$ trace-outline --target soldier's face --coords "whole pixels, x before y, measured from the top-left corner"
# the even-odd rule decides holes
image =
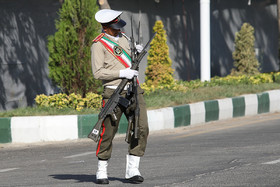
[[[117,29],[117,30],[110,27],[106,27],[108,28],[104,28],[105,33],[106,33],[112,36],[116,36],[115,37],[119,34],[120,30],[121,29]]]

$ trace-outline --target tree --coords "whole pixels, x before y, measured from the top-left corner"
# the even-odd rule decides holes
[[[254,45],[255,40],[254,33],[254,28],[248,23],[244,23],[242,26],[240,31],[236,33],[235,38],[235,50],[232,55],[234,60],[234,64],[235,68],[231,71],[233,75],[237,75],[242,74],[251,75],[259,73],[259,67],[260,65],[256,57]]]
[[[153,31],[157,33],[155,37],[151,43],[150,46],[149,54],[147,59],[148,63],[148,65],[145,72],[146,77],[145,78],[145,83],[149,86],[153,85],[156,86],[164,86],[172,84],[174,81],[173,74],[174,70],[171,68],[172,64],[172,62],[169,56],[169,48],[167,44],[167,38],[162,21],[156,21],[156,22],[153,28]]]
[[[90,49],[93,39],[100,33],[100,27],[94,18],[95,13],[99,10],[95,0],[65,0],[59,12],[59,18],[56,22],[56,26],[57,32],[48,38],[49,60],[48,64],[49,66],[50,72],[49,76],[60,88],[65,94],[73,93],[80,94],[84,97],[87,92],[98,92],[102,83],[94,79],[92,73],[90,59]]]
[[[280,71],[280,0],[277,0],[277,13],[278,27],[278,56],[279,66],[279,70],[277,71]]]

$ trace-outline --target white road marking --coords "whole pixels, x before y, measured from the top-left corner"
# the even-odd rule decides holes
[[[77,157],[84,156],[96,153],[94,152],[84,152],[86,153],[77,154],[64,157],[65,158],[73,158]]]
[[[75,161],[69,162],[67,163],[73,164],[80,163],[84,163],[86,161],[82,160],[79,160],[81,161]]]
[[[5,172],[11,171],[19,169],[20,168],[6,168],[8,169],[4,169],[0,170],[0,173]]]
[[[276,160],[268,162],[262,163],[263,164],[275,164],[280,163],[280,159]]]

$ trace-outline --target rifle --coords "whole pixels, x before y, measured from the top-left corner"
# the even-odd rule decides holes
[[[140,107],[139,109],[138,94],[137,89],[138,85],[137,82],[137,78],[135,75],[133,78],[132,85],[132,89],[133,90],[129,89],[127,95],[131,97],[131,99],[130,100],[134,103],[130,103],[134,105],[133,109],[130,109],[128,117],[128,126],[127,128],[125,141],[128,143],[130,143],[131,135],[133,131],[134,133],[134,138],[137,139],[138,139],[139,135],[138,131],[139,123]],[[131,46],[131,61],[134,62],[135,60],[136,51],[136,47],[134,42],[132,22],[132,16],[131,18],[131,40],[130,38]],[[140,38],[140,21],[139,19],[138,34],[138,42],[137,40],[136,44],[139,44]],[[133,94],[132,98],[131,96],[130,92],[134,93]]]
[[[120,95],[127,83],[132,80],[124,79],[123,79],[103,108],[101,110],[98,116],[98,120],[89,134],[88,137],[96,142],[98,141],[100,134],[101,127],[103,122],[107,116],[111,116],[112,120],[116,122],[117,118],[115,114],[116,107],[119,105],[123,106],[127,108],[129,106],[130,102],[129,100],[125,98]],[[147,52],[146,50],[149,45],[155,36],[156,34],[155,32],[154,34],[147,43],[143,49],[137,56],[132,64],[131,70],[137,70],[142,59],[145,55]]]
[[[130,143],[132,133],[134,134],[134,138],[137,139],[139,138],[139,134],[138,130],[139,126],[139,119],[140,111],[138,99],[138,95],[137,86],[138,88],[137,79],[135,78],[133,78],[132,87],[132,91],[133,95],[130,100],[131,102],[132,107],[129,107],[132,109],[127,109],[128,117],[128,126],[127,128],[125,141],[128,143]]]

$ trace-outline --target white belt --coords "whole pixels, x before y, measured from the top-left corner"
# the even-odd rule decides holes
[[[113,89],[117,89],[118,86],[105,86],[105,88]],[[128,85],[127,84],[124,88],[124,90],[127,90],[128,89]]]

